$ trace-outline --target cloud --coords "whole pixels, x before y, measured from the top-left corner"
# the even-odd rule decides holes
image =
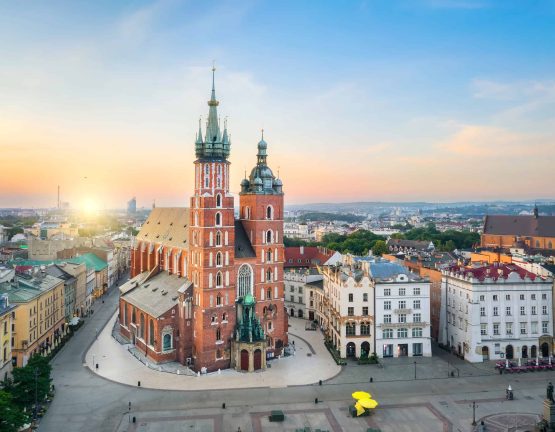
[[[505,100],[539,99],[546,101],[555,101],[555,81],[552,80],[538,81],[533,80],[506,82],[484,79],[474,79],[471,84],[471,89],[473,93],[473,97],[480,99]]]

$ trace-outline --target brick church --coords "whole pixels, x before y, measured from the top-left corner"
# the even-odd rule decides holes
[[[267,359],[280,355],[288,341],[288,323],[284,305],[283,265],[284,261],[283,230],[283,211],[284,197],[281,180],[274,175],[267,163],[267,145],[262,136],[256,156],[256,163],[249,176],[240,182],[238,219],[235,215],[235,199],[230,190],[230,141],[226,124],[222,132],[218,118],[213,69],[211,98],[208,102],[209,112],[204,136],[200,126],[195,142],[194,191],[188,208],[154,208],[136,237],[131,253],[131,279],[120,288],[119,326],[121,335],[155,363],[177,361],[197,371],[211,371],[232,367],[238,370],[251,371],[265,368]]]

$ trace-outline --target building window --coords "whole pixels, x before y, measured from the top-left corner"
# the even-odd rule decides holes
[[[216,246],[221,246],[222,244],[221,233],[222,232],[218,231],[216,233],[216,240],[215,242]]]
[[[353,302],[354,301],[353,298],[353,294],[351,293],[349,294],[348,295],[348,300],[349,302]]]
[[[422,343],[414,343],[412,344],[413,352],[413,356],[422,356],[423,354],[423,350]]]
[[[272,206],[267,206],[266,211],[266,219],[272,220],[273,218],[273,210]]]
[[[348,316],[354,316],[354,307],[348,307]]]
[[[220,212],[217,212],[215,216],[215,225],[217,226],[221,226],[222,224],[222,216]]]
[[[533,315],[537,315],[537,313],[536,306],[531,306],[531,314]]]
[[[548,310],[546,305],[543,305],[542,308],[542,315],[546,315],[548,314]]]
[[[536,322],[532,322],[531,325],[531,333],[533,334],[537,334],[538,332],[538,323]]]
[[[166,333],[163,337],[163,351],[169,351],[173,349],[173,339],[171,334],[170,333]]]
[[[498,311],[498,307],[496,306],[497,307],[493,307],[493,316],[497,316],[499,315]]]
[[[347,323],[346,326],[346,335],[348,336],[352,336],[356,335],[356,324],[352,323]]]
[[[536,300],[536,294],[531,294],[531,300]]]
[[[221,329],[219,328],[217,328],[216,333],[216,341],[220,341],[222,340],[221,337]]]
[[[400,301],[399,301],[398,305],[399,309],[406,309],[406,301],[404,300]]]
[[[384,340],[385,339],[389,339],[393,338],[393,329],[384,329],[382,332]]]
[[[399,288],[399,296],[405,296],[406,294],[406,289],[404,288]]]
[[[511,316],[511,308],[512,307],[508,306],[506,308],[506,316]]]
[[[418,323],[422,322],[421,321],[421,315],[420,313],[417,313],[413,314],[413,322]]]
[[[525,300],[525,295],[524,294],[520,294],[520,300],[523,300],[521,301]]]
[[[384,310],[391,310],[391,301],[384,301]]]
[[[149,323],[149,344],[152,346],[154,346],[154,324],[153,320],[150,320]]]
[[[397,330],[397,338],[406,338],[408,335],[408,330],[405,328],[401,328]]]
[[[485,301],[485,296],[484,295],[480,295],[479,298],[480,301]]]
[[[548,294],[544,293],[542,295],[542,300],[547,300],[547,295]]]
[[[385,288],[384,291],[384,296],[390,296],[391,294],[391,289],[389,288]]]
[[[392,317],[391,314],[385,314],[384,317],[384,323],[390,323],[392,322],[391,317]]]
[[[421,293],[421,289],[418,287],[414,288],[413,289],[413,295],[420,295]]]
[[[493,334],[495,335],[499,335],[499,323],[494,323],[493,326]]]
[[[360,326],[360,334],[363,335],[367,336],[370,335],[370,324],[367,322],[362,322]]]
[[[423,331],[423,329],[421,328],[413,328],[412,331],[412,337],[422,337]]]
[[[525,306],[521,306],[520,309],[520,315],[523,316],[525,315]]]
[[[221,306],[222,304],[222,300],[221,293],[218,293],[216,299],[216,306]]]
[[[493,295],[493,301],[498,301],[498,295]]]
[[[266,243],[270,244],[271,242],[272,244],[272,231],[270,230],[269,229],[266,233]]]
[[[222,253],[220,252],[219,251],[216,255],[216,266],[218,266],[218,267],[223,265],[222,258]]]
[[[216,287],[222,287],[223,282],[222,281],[222,274],[221,272],[217,272],[216,277]]]
[[[480,316],[485,317],[486,315],[485,307],[480,307]]]
[[[145,319],[144,314],[141,314],[140,319],[139,334],[139,338],[143,339],[144,341],[145,325]]]
[[[520,334],[522,335],[526,335],[527,333],[526,323],[520,323]]]
[[[268,269],[266,273],[266,281],[268,282],[272,281],[272,273],[271,269]]]
[[[363,302],[367,302],[368,300],[368,295],[367,293],[363,293]]]
[[[217,194],[216,197],[216,207],[219,208],[222,206],[222,196],[221,194]]]
[[[487,335],[487,325],[485,324],[481,324],[481,329],[480,327],[481,335],[483,336]]]
[[[362,308],[362,315],[364,316],[368,316],[368,307],[366,306]]]
[[[413,308],[416,309],[420,309],[421,307],[421,301],[419,300],[414,300],[413,303]]]
[[[544,322],[546,321],[542,322],[542,334],[547,334],[548,332],[548,328],[549,322]]]
[[[239,269],[238,274],[237,291],[238,299],[248,294],[252,294],[252,289],[253,275],[251,267],[247,264],[243,264]]]
[[[406,314],[399,314],[398,317],[398,322],[400,323],[404,323],[408,322],[406,320]]]
[[[506,334],[510,336],[511,334],[512,336],[512,323],[510,322],[508,323],[506,323]]]
[[[508,302],[509,300],[510,302],[511,298],[510,294],[506,294],[505,297]]]

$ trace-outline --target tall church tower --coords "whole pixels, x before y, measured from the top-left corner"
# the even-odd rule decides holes
[[[245,230],[256,253],[256,263],[254,267],[254,285],[253,294],[256,299],[256,314],[260,319],[268,343],[267,354],[276,356],[282,353],[283,348],[287,343],[287,333],[288,321],[284,306],[284,295],[283,268],[284,264],[283,223],[284,196],[282,188],[282,181],[274,176],[272,171],[267,164],[267,145],[262,132],[262,137],[258,144],[257,163],[251,172],[249,178],[245,178],[241,183],[240,202],[240,219]]]
[[[209,113],[204,140],[200,123],[195,145],[196,158],[195,165],[195,188],[190,204],[189,252],[188,278],[193,281],[194,322],[193,337],[193,350],[194,368],[198,371],[205,367],[210,371],[230,367],[230,342],[235,326],[235,310],[234,231],[234,199],[229,190],[229,165],[230,143],[226,126],[221,134],[217,110],[219,103],[215,98],[214,69],[211,96],[208,102]]]

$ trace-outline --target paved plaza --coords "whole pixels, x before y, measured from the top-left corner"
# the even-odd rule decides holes
[[[368,427],[389,431],[474,431],[472,424],[472,402],[476,401],[476,420],[483,419],[489,431],[516,427],[523,431],[541,412],[546,385],[549,380],[555,381],[555,372],[537,372],[518,375],[498,375],[491,364],[471,365],[441,350],[434,351],[434,358],[416,358],[416,380],[414,358],[390,359],[383,362],[383,367],[372,365],[360,366],[352,361],[320,385],[314,382],[321,371],[304,366],[303,374],[312,374],[303,384],[301,374],[294,375],[294,380],[284,375],[282,384],[269,378],[260,385],[241,383],[242,388],[213,389],[183,391],[182,383],[215,382],[219,385],[231,387],[241,380],[254,380],[263,373],[243,374],[223,373],[219,376],[188,377],[151,371],[134,358],[127,357],[117,369],[122,376],[115,381],[94,373],[86,364],[85,357],[92,356],[95,347],[104,347],[103,343],[112,343],[126,355],[125,349],[111,338],[109,332],[117,305],[117,289],[113,289],[102,302],[95,303],[95,312],[52,361],[56,395],[39,428],[40,432],[79,431],[147,431],[151,432],[174,431],[225,432],[289,431],[306,427],[331,431],[366,431]],[[324,361],[330,355],[320,351],[319,332],[304,332],[303,321],[292,322],[291,331],[306,340],[296,339],[297,353],[294,357],[274,361],[288,366],[287,373],[293,373],[296,361]],[[380,404],[371,417],[353,419],[347,415],[352,393],[356,390],[369,391]],[[136,371],[170,377],[175,383],[167,389],[136,387]],[[267,413],[277,409],[285,412],[285,422],[269,423]],[[107,368],[112,351],[94,353],[99,359],[99,371]],[[505,389],[510,384],[514,390],[515,401],[504,400]]]
[[[323,343],[323,334],[319,331],[310,331],[305,329],[305,320],[294,318],[290,320],[290,341],[295,345],[295,354],[287,357],[277,358],[268,362],[271,367],[266,370],[253,373],[238,372],[230,369],[199,376],[192,376],[182,373],[178,374],[176,369],[172,372],[151,369],[132,355],[127,346],[119,343],[112,336],[112,331],[118,315],[114,314],[108,323],[100,333],[86,355],[85,364],[89,369],[102,376],[113,381],[135,386],[141,381],[141,387],[156,389],[194,390],[259,387],[284,387],[290,385],[298,385],[309,384],[335,377],[341,370],[329,354]]]

